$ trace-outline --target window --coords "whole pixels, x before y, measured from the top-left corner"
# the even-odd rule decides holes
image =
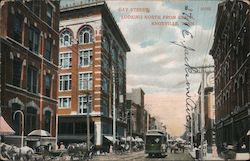
[[[59,56],[59,67],[64,68],[68,68],[72,66],[72,53],[70,52],[66,53],[60,53]]]
[[[109,88],[109,80],[105,77],[103,77],[102,82],[102,90],[107,94],[108,94]]]
[[[34,53],[38,54],[39,50],[39,38],[40,32],[39,34],[38,30],[33,27],[30,27],[29,30],[29,50],[33,51]]]
[[[71,106],[71,98],[69,97],[62,97],[60,98],[59,99],[59,108],[70,108]]]
[[[107,58],[105,57],[103,57],[102,60],[102,68],[105,72],[109,73],[109,62]]]
[[[47,110],[46,112],[45,110],[45,130],[49,132],[50,132],[51,118],[51,112]]]
[[[83,66],[88,66],[92,65],[92,50],[87,50],[83,51],[80,51],[80,58],[79,62],[80,64],[78,65]]]
[[[70,46],[72,42],[72,34],[67,30],[65,30],[61,33],[60,38],[60,46]]]
[[[47,12],[46,17],[47,15],[46,20],[47,23],[50,27],[52,23],[52,18],[53,8],[49,3],[47,6]]]
[[[21,75],[22,65],[21,60],[20,60],[16,58],[13,60],[13,64],[12,77],[12,84],[15,86],[20,87],[21,81]]]
[[[89,107],[89,112],[91,112],[92,106],[92,97],[90,94],[87,98],[87,95],[83,95],[85,96],[80,96],[79,99],[79,112],[80,114],[87,113],[87,107]]]
[[[35,67],[28,66],[27,81],[27,90],[33,93],[37,93],[37,88],[38,90],[37,85],[38,77],[38,73],[37,69],[33,68]]]
[[[22,21],[23,21],[21,16],[18,14],[14,15],[13,14],[12,22],[12,26],[11,24],[12,30],[12,38],[17,41],[17,42],[22,43]]]
[[[45,77],[45,96],[50,97],[51,91],[51,78],[52,78],[50,74],[47,74]]]
[[[60,91],[67,90],[71,90],[71,75],[60,75],[59,78],[59,89]]]
[[[27,134],[36,129],[36,121],[37,113],[37,109],[33,107],[27,107],[26,118],[26,122],[25,120],[26,124],[26,134]]]
[[[47,60],[51,60],[51,56],[52,44],[52,39],[48,39],[50,38],[46,39],[45,44],[45,54],[44,56]]]
[[[88,43],[93,42],[93,34],[92,29],[91,29],[88,27],[84,27],[80,32],[79,38],[79,42],[82,43]]]
[[[36,0],[30,0],[32,1],[28,1],[26,2],[29,9],[39,17],[41,6],[40,1]]]
[[[82,90],[92,89],[92,73],[81,73],[79,76],[79,89]]]
[[[107,51],[108,53],[110,48],[110,43],[106,35],[105,37],[104,35],[103,40],[103,46]]]
[[[103,115],[108,117],[109,115],[109,110],[108,101],[104,99],[102,99],[102,109]]]

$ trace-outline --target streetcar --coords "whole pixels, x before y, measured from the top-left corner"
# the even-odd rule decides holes
[[[165,133],[159,130],[149,130],[146,135],[145,152],[145,153],[149,155],[149,157],[158,156],[165,156],[166,151],[167,153],[167,148],[166,146],[167,142],[167,138]]]

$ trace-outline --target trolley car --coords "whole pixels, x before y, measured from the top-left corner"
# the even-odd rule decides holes
[[[167,137],[166,137],[165,133],[159,130],[149,130],[146,135],[146,136],[145,153],[149,155],[149,157],[156,156],[164,156],[167,151],[166,145],[167,141]]]

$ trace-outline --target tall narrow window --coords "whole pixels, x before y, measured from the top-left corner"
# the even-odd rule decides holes
[[[26,121],[26,132],[25,130],[26,134],[27,134],[36,129],[36,123],[37,113],[37,109],[33,107],[27,107],[26,119],[25,123]]]
[[[72,53],[70,52],[66,52],[68,53],[60,53],[59,56],[59,67],[64,68],[68,68],[72,66]]]
[[[39,38],[40,32],[39,34],[38,30],[33,27],[30,27],[29,30],[29,50],[33,51],[34,53],[38,54],[39,50]]]
[[[71,90],[71,75],[60,75],[59,78],[59,89],[60,91],[67,90]]]
[[[51,112],[47,110],[46,112],[45,110],[45,130],[49,132],[50,132],[51,118]]]
[[[92,97],[90,94],[87,98],[87,95],[83,95],[85,96],[80,96],[79,99],[79,112],[80,114],[87,113],[87,109],[88,107],[90,113],[92,110]]]
[[[82,90],[92,89],[92,73],[81,73],[79,76],[79,89]]]
[[[52,40],[48,38],[47,40],[46,38],[46,42],[45,45],[46,43],[45,48],[45,53],[44,57],[48,60],[51,60],[51,56],[52,44]]]
[[[14,86],[20,87],[21,81],[21,75],[22,65],[21,60],[15,58],[13,61],[13,65],[12,76],[12,82]]]
[[[27,78],[27,90],[33,93],[37,93],[37,88],[38,90],[37,86],[38,76],[38,72],[36,68],[29,66],[28,65]]]
[[[88,27],[82,27],[84,28],[80,31],[79,38],[79,42],[82,43],[88,43],[93,42],[93,33],[92,29],[91,29]]]
[[[12,32],[12,38],[17,41],[17,42],[22,43],[22,18],[18,13],[17,15],[13,15],[12,22],[12,26],[11,24],[12,30],[11,28]]]
[[[47,74],[45,77],[45,95],[48,97],[50,97],[51,93],[51,78],[52,78],[50,74]]]
[[[51,26],[52,22],[52,21],[53,7],[48,3],[47,7],[47,11],[46,15],[47,17],[46,16],[46,21],[49,26]]]
[[[92,50],[87,50],[83,51],[80,51],[80,55],[79,53],[80,57],[79,64],[81,66],[87,66],[92,65]]]
[[[60,46],[70,46],[72,43],[72,35],[66,28],[60,35]]]

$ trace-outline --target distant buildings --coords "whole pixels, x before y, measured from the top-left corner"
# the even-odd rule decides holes
[[[81,142],[86,141],[87,129],[87,108],[89,108],[90,118],[90,127],[91,141],[99,147],[108,142],[113,142],[110,139],[113,133],[112,129],[113,111],[112,113],[113,103],[113,98],[115,98],[117,136],[124,137],[126,126],[126,109],[125,105],[126,95],[126,54],[130,49],[126,41],[112,15],[105,1],[95,1],[97,2],[84,3],[74,6],[65,6],[61,8],[60,17],[60,50],[58,54],[59,60],[58,93],[58,140],[66,144],[74,142]]]
[[[249,137],[247,134],[250,128],[249,126],[250,114],[250,47],[249,43],[250,39],[250,2],[242,0],[234,0],[228,1],[221,2],[218,6],[217,17],[214,38],[214,42],[210,54],[213,56],[215,64],[215,103],[216,111],[215,109],[216,117],[216,140],[217,146],[221,151],[223,144],[234,145],[237,151],[243,151],[245,150],[249,152]],[[246,148],[242,148],[244,144]]]
[[[13,136],[5,136],[5,142],[20,146],[21,124],[21,116],[18,112],[14,120],[13,115],[17,110],[21,110],[24,114],[24,134],[25,136],[35,129],[43,129],[49,131],[55,142],[56,130],[57,96],[57,86],[58,58],[59,46],[58,48],[59,40],[58,36],[59,26],[59,1],[55,0],[37,1],[33,0],[29,1],[16,1],[2,0],[0,3],[0,22],[1,26],[0,31],[1,75],[1,89],[0,91],[2,115],[15,132]]]
[[[129,112],[131,108],[131,112],[132,121],[129,120],[128,124],[129,128],[131,126],[133,134],[133,135],[137,135],[143,137],[146,131],[145,130],[146,125],[145,122],[145,116],[144,118],[145,111],[144,106],[145,108],[144,101],[144,95],[145,95],[144,91],[140,88],[135,88],[137,89],[132,89],[132,91],[131,93],[127,93],[127,102],[129,106],[128,107]],[[132,123],[132,125],[129,124]]]

